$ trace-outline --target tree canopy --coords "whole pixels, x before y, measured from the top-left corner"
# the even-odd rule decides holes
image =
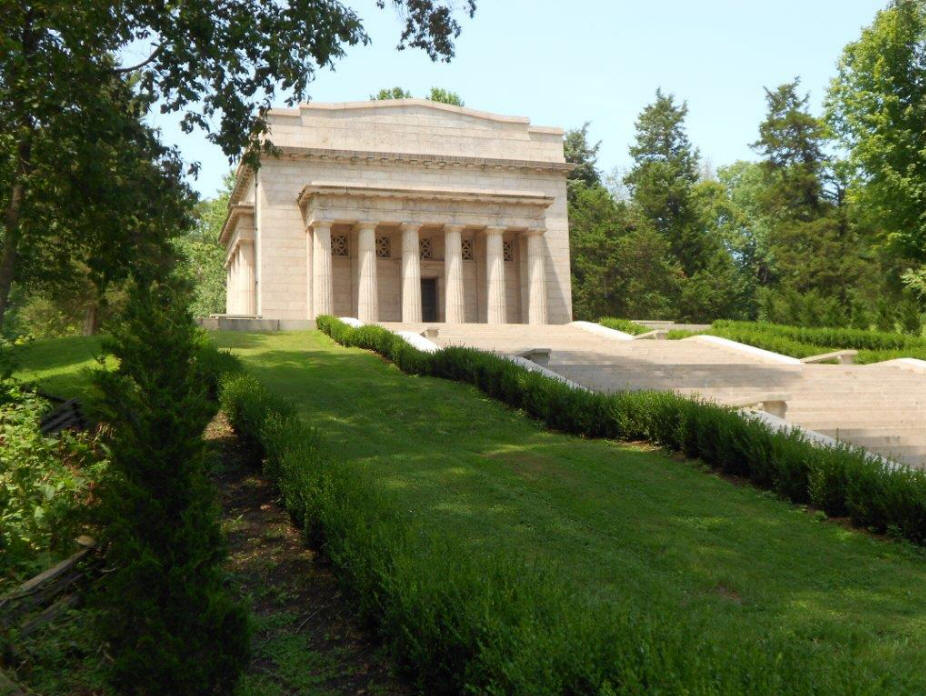
[[[465,105],[461,97],[456,93],[452,91],[436,87],[432,87],[427,95],[423,98],[427,100],[461,107]],[[396,87],[380,89],[376,94],[370,96],[370,100],[379,100],[408,99],[413,98],[413,94],[409,91],[401,87],[397,86]]]
[[[860,39],[846,46],[826,101],[828,121],[844,147],[848,149],[855,179],[852,194],[876,223],[888,240],[906,254],[920,262],[926,262],[926,105],[926,2],[922,0],[895,0],[885,9],[878,12],[871,26],[863,30]]]
[[[309,85],[317,69],[331,65],[348,47],[370,41],[355,11],[337,1],[195,0],[164,5],[157,3],[69,2],[51,1],[2,4],[0,14],[4,30],[0,37],[0,204],[2,211],[0,266],[0,322],[6,311],[13,283],[68,283],[74,279],[72,260],[83,261],[103,284],[134,267],[133,261],[168,258],[166,238],[189,226],[190,192],[182,182],[182,163],[177,152],[165,149],[141,118],[152,109],[182,113],[181,127],[188,132],[199,128],[231,159],[242,157],[247,165],[258,166],[261,153],[273,151],[263,114],[278,97],[290,105],[306,99]],[[434,60],[450,60],[460,27],[454,7],[472,16],[475,0],[394,0],[388,4],[400,12],[404,22],[397,48],[421,48]],[[147,45],[147,54],[132,65],[120,57]]]

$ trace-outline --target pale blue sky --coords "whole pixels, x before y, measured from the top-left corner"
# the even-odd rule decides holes
[[[885,2],[881,0],[649,0],[479,0],[475,18],[466,21],[452,63],[432,63],[421,51],[394,51],[400,26],[393,9],[377,10],[374,0],[347,0],[360,14],[373,41],[371,46],[350,48],[335,70],[320,72],[310,91],[312,101],[363,101],[382,87],[401,86],[422,97],[433,85],[459,92],[469,108],[529,117],[534,124],[572,128],[591,120],[590,137],[602,141],[599,163],[604,172],[628,165],[634,120],[659,86],[689,103],[689,137],[713,167],[755,157],[750,148],[765,109],[763,86],[775,86],[799,75],[817,110],[844,45],[857,38]],[[213,195],[229,167],[222,153],[199,135],[183,135],[170,118],[152,117],[168,142],[178,145],[187,160],[202,162],[202,171],[194,186],[205,196]]]

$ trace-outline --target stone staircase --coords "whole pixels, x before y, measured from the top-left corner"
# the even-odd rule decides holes
[[[437,335],[428,339],[442,346],[463,345],[512,355],[533,348],[551,349],[547,368],[585,386],[608,392],[629,389],[671,390],[729,404],[771,393],[787,395],[787,421],[913,466],[926,468],[926,375],[895,365],[860,365],[789,364],[690,338],[679,341],[655,340],[620,340],[596,334],[571,324],[542,326],[469,324],[384,324],[385,328],[421,332],[428,328],[437,328]]]

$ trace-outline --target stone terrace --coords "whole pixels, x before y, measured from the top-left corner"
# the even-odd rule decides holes
[[[592,333],[574,325],[550,325],[544,326],[467,324],[451,325],[397,324],[381,324],[392,330],[422,331],[428,326],[438,329],[438,335],[429,339],[440,345],[463,345],[506,354],[534,348],[551,349],[548,368],[584,386],[609,392],[626,389],[673,390],[726,403],[774,394],[787,395],[787,421],[917,467],[926,467],[926,375],[894,365],[837,365],[785,364],[692,338],[679,341],[653,340],[618,340]]]

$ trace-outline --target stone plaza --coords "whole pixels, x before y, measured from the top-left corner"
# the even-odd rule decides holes
[[[227,251],[227,315],[282,320],[310,320],[325,314],[358,317],[361,321],[561,324],[572,320],[566,186],[569,165],[564,160],[562,129],[534,126],[526,118],[497,115],[425,100],[404,99],[336,104],[305,104],[293,109],[272,109],[267,115],[272,143],[279,148],[280,157],[266,157],[258,171],[240,167],[220,239]]]

